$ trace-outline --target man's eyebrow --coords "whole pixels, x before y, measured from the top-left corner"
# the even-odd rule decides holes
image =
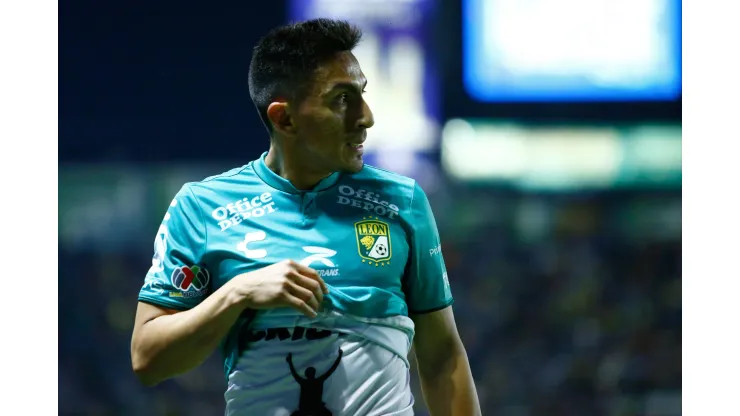
[[[334,84],[331,88],[326,91],[326,94],[339,90],[351,90],[360,92],[366,88],[368,81],[365,79],[362,85],[362,88],[358,88],[357,84],[353,82],[339,82]]]

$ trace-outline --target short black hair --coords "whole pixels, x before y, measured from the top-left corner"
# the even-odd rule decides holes
[[[320,18],[277,27],[266,34],[254,48],[249,70],[249,92],[261,118],[270,133],[272,133],[272,126],[267,116],[267,109],[271,102],[278,97],[282,97],[299,102],[303,97],[317,68],[340,52],[351,51],[358,45],[362,37],[362,30],[346,21]]]

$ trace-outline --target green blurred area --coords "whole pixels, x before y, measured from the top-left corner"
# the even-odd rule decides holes
[[[442,236],[443,248],[453,291],[458,327],[468,350],[485,414],[517,415],[680,415],[681,355],[681,192],[676,187],[561,191],[522,189],[508,183],[497,186],[466,183],[442,174],[428,192]],[[69,166],[60,168],[59,234],[60,254],[60,334],[60,414],[91,415],[198,415],[222,413],[224,388],[219,357],[215,356],[198,369],[152,389],[142,387],[131,373],[128,350],[138,290],[150,265],[155,232],[172,197],[183,183],[228,169],[229,164],[148,167],[110,166]],[[415,374],[416,414],[426,414]]]

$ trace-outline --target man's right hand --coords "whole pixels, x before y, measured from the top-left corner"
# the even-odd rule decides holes
[[[312,318],[316,316],[325,295],[329,293],[325,283],[315,270],[291,260],[286,260],[258,270],[240,275],[230,280],[227,284],[231,286],[237,296],[242,299],[246,308],[255,309],[268,309],[284,307],[292,307]]]

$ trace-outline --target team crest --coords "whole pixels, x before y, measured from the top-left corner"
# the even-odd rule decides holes
[[[391,246],[391,239],[390,228],[388,224],[377,219],[365,219],[354,224],[359,255],[363,259],[363,263],[375,264],[375,266],[383,266],[389,263],[392,255]]]

